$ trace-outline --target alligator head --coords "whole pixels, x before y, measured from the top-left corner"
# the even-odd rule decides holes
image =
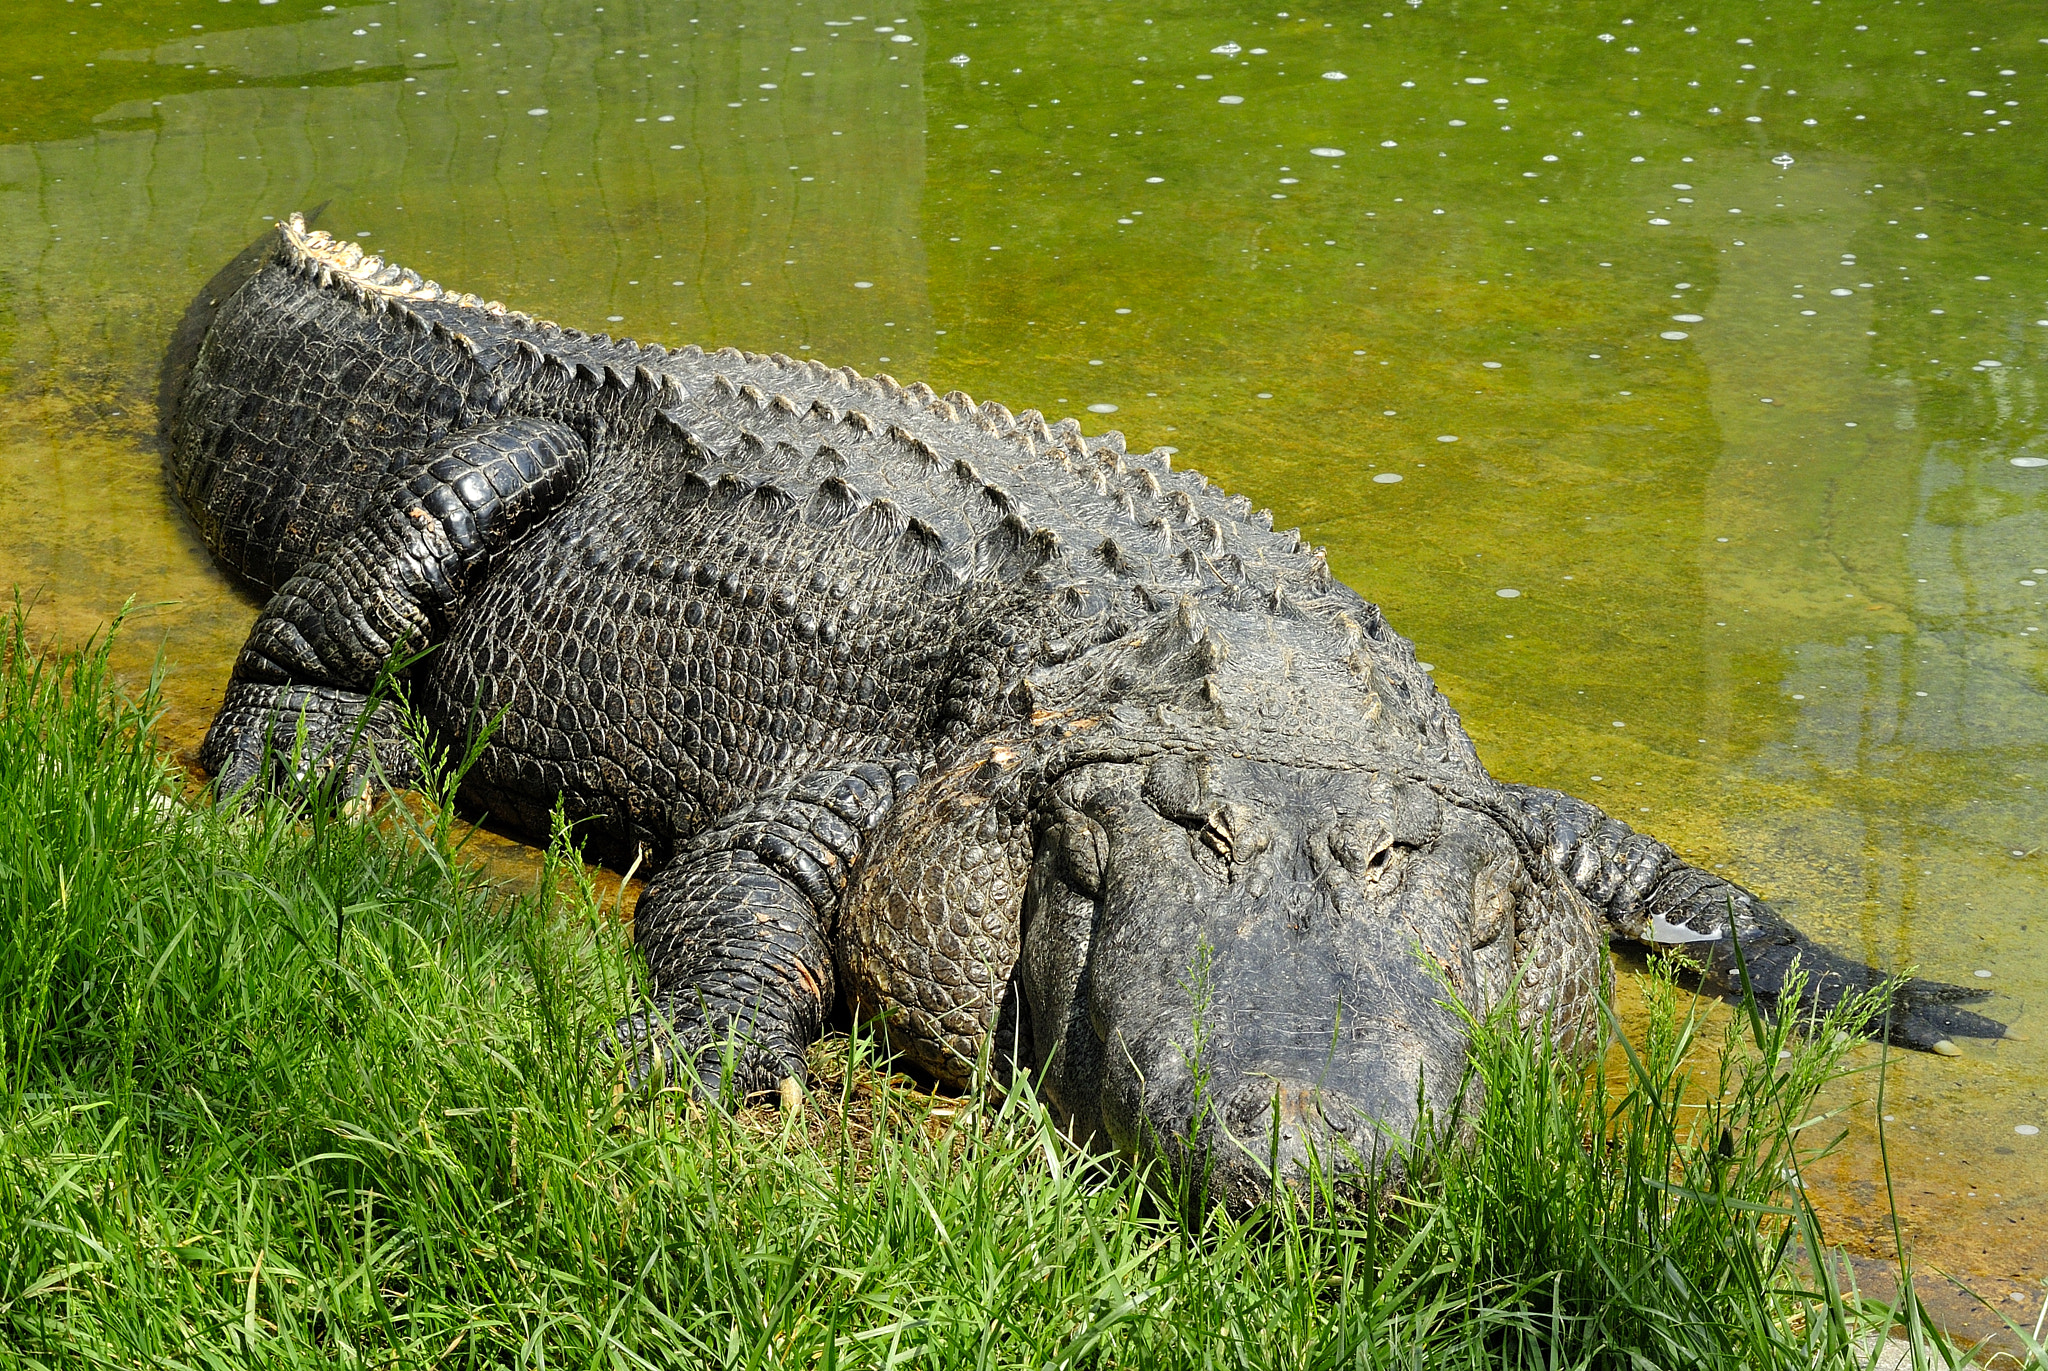
[[[1241,1209],[1314,1167],[1347,1183],[1397,1184],[1426,1107],[1442,1122],[1468,1089],[1469,1015],[1485,1017],[1511,993],[1544,918],[1564,929],[1578,966],[1544,979],[1583,1010],[1604,964],[1590,918],[1534,874],[1507,828],[1469,798],[1455,758],[1428,759],[1375,726],[1367,670],[1318,679],[1304,665],[1242,646],[1210,654],[1192,711],[1125,696],[1128,729],[1111,722],[1042,784],[1019,970],[1029,1058],[1040,1066],[1043,1093],[1077,1136],[1198,1179],[1211,1199]],[[1408,689],[1431,689],[1417,672]]]

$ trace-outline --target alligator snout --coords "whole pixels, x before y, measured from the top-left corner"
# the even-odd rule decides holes
[[[1229,1207],[1242,1208],[1267,1199],[1276,1184],[1300,1188],[1312,1182],[1342,1189],[1390,1190],[1399,1186],[1406,1177],[1405,1145],[1413,1129],[1413,1101],[1395,1119],[1382,1116],[1346,1095],[1321,1087],[1251,1078],[1217,1101],[1204,1150],[1212,1160],[1211,1192]]]

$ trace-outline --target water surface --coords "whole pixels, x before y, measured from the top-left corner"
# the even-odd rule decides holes
[[[81,636],[132,597],[145,606],[124,648],[135,671],[160,647],[171,670],[169,738],[195,744],[258,602],[213,569],[166,493],[153,443],[154,370],[171,323],[199,284],[278,215],[323,205],[322,226],[441,280],[568,323],[656,341],[782,350],[1122,429],[1296,522],[1420,646],[1498,775],[1570,788],[1770,896],[1807,929],[1875,963],[1983,985],[2031,1039],[1890,1064],[1887,1132],[1909,1244],[2002,1297],[2048,1274],[2048,1134],[2048,1050],[2035,1008],[2048,988],[2044,861],[2048,420],[2036,391],[2048,342],[2047,23],[2037,5],[1702,0],[1682,7],[1418,2],[1292,10],[1208,3],[856,5],[254,0],[30,0],[0,55],[0,582],[25,586],[47,632]],[[1890,1242],[1876,1170],[1873,1075],[1842,1090],[1851,1139],[1814,1185],[1840,1237],[1873,1252]]]

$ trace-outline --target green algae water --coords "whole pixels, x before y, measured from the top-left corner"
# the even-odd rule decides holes
[[[166,738],[188,750],[201,735],[258,601],[215,570],[169,497],[154,444],[156,365],[184,304],[228,258],[292,210],[438,280],[571,324],[655,341],[780,350],[1119,428],[1298,523],[1421,650],[1499,775],[1574,790],[1769,896],[1809,931],[1875,963],[1980,985],[2028,1040],[1974,1045],[1962,1059],[1891,1057],[1884,1125],[1908,1247],[2006,1301],[2048,1276],[2048,906],[2048,652],[2048,417],[2036,380],[2048,367],[2048,12],[2024,3],[1708,0],[1680,5],[1395,3],[1300,9],[1169,3],[870,5],[442,0],[29,0],[0,51],[0,583],[23,586],[44,632],[76,640],[132,598],[147,608],[122,645],[138,673],[159,644],[170,669]],[[1813,1185],[1838,1239],[1875,1254],[1890,1246],[1871,1074],[1837,1091],[1850,1139]]]

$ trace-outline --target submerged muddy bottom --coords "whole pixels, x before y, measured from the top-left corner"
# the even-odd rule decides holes
[[[162,651],[170,746],[196,747],[258,602],[215,570],[169,498],[153,447],[155,366],[190,293],[276,216],[325,204],[322,226],[443,281],[575,325],[657,341],[779,350],[1119,428],[1298,524],[1431,662],[1496,775],[1573,790],[1770,897],[1806,930],[1868,961],[1996,990],[1986,1009],[2030,1036],[1946,1058],[1889,1057],[1884,1132],[1907,1245],[2021,1314],[2048,1272],[2048,1056],[2035,1008],[2048,986],[2043,788],[2048,786],[2048,422],[2037,390],[2048,332],[2041,49],[2029,9],[1800,6],[1769,18],[1731,2],[1640,21],[1419,5],[1344,15],[1150,4],[992,13],[657,5],[213,4],[143,3],[31,15],[0,66],[0,578],[33,599],[40,632],[77,642],[132,598],[121,661],[137,675]],[[1811,1178],[1834,1237],[1867,1254],[1891,1250],[1873,1070],[1834,1089],[1847,1141]]]

